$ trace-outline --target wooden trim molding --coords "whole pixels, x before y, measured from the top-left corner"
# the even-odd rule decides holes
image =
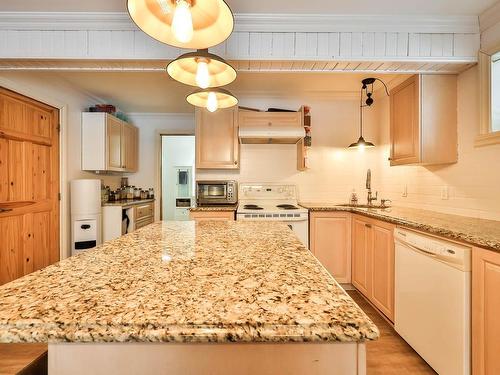
[[[293,14],[268,14],[247,13],[243,14],[235,14],[235,31],[270,32],[397,32],[479,34],[479,22],[477,16],[435,16],[401,15],[397,17],[390,15],[351,15]],[[0,12],[0,29],[19,30],[138,30],[126,12]]]

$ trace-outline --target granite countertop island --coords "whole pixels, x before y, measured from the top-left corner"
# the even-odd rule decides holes
[[[401,207],[390,207],[385,209],[352,207],[340,206],[335,203],[317,203],[301,203],[302,206],[308,209],[312,212],[317,211],[345,211],[363,215],[402,226],[422,231],[487,249],[500,252],[500,221],[491,220],[455,215],[420,209]]]
[[[70,258],[0,287],[0,342],[127,342],[264,342],[359,341],[377,339],[378,329],[283,223],[231,222],[159,222],[104,244],[93,250]]]

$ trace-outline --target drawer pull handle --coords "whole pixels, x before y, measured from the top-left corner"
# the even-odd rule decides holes
[[[3,213],[12,211],[14,209],[8,208],[0,208],[0,213]]]
[[[81,224],[81,229],[88,230],[86,229],[90,229],[91,226],[88,224],[83,224],[82,226]]]
[[[370,228],[373,226],[370,224],[365,223],[365,227]]]

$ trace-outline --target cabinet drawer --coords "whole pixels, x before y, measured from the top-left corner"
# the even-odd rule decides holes
[[[153,218],[152,216],[139,220],[137,220],[135,224],[135,230],[137,230],[148,225],[153,223]]]
[[[153,203],[149,203],[142,205],[136,206],[135,211],[135,217],[136,221],[145,218],[154,216],[153,215]]]
[[[302,112],[263,112],[243,111],[239,111],[239,126],[242,128],[267,127],[295,127],[299,128],[303,127],[302,120]]]

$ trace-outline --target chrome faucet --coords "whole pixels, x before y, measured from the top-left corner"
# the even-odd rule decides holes
[[[373,197],[372,198],[371,183],[371,171],[369,168],[367,172],[366,183],[366,189],[368,190],[367,197],[367,203],[370,207],[373,203],[372,202],[377,200],[378,198],[378,192],[375,192],[375,196]]]

